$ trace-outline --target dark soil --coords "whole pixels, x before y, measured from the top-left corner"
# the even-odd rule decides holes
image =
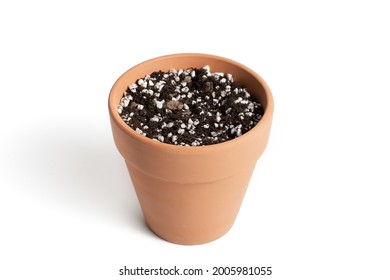
[[[208,66],[198,69],[176,70],[172,69],[168,72],[155,72],[140,79],[128,87],[118,107],[118,112],[123,120],[133,129],[139,133],[154,140],[170,144],[186,146],[198,146],[215,144],[231,140],[244,134],[256,125],[263,115],[263,108],[244,88],[233,81],[232,75],[221,73],[211,73]]]

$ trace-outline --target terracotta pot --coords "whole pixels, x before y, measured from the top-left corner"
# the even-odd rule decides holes
[[[124,158],[146,221],[151,230],[156,234],[167,241],[179,244],[200,244],[210,242],[224,235],[232,226],[237,215],[257,160],[263,152],[267,144],[270,132],[273,110],[273,100],[270,90],[262,78],[245,66],[231,60],[221,57],[203,54],[193,54],[189,53],[164,56],[152,59],[137,65],[125,72],[116,82],[111,90],[109,98],[109,110],[114,141],[119,151]],[[157,142],[139,134],[125,124],[121,119],[117,111],[117,107],[123,94],[127,87],[139,78],[158,70],[167,71],[171,68],[182,69],[193,67],[199,68],[208,64],[213,72],[223,72],[232,74],[236,82],[246,87],[251,94],[263,105],[265,112],[259,123],[247,133],[233,140],[218,144],[208,146],[188,147],[178,146]]]

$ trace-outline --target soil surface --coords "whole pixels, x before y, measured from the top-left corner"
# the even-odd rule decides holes
[[[118,107],[118,112],[123,120],[127,124],[138,133],[154,140],[169,144],[185,146],[198,146],[216,144],[236,138],[246,133],[258,123],[263,114],[262,106],[249,94],[245,88],[234,82],[232,75],[219,72],[211,73],[209,67],[205,66],[199,69],[172,69],[168,72],[156,72],[139,79],[128,87]]]

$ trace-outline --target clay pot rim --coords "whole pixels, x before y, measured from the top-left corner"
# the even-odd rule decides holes
[[[128,134],[140,141],[157,149],[161,149],[172,152],[189,154],[203,152],[207,153],[210,150],[218,148],[228,148],[229,146],[236,145],[237,143],[255,135],[256,131],[263,128],[262,126],[269,124],[272,118],[274,107],[273,97],[269,88],[265,81],[255,72],[243,64],[227,58],[215,55],[200,53],[179,53],[175,54],[172,54],[156,57],[142,62],[130,68],[119,77],[112,87],[109,96],[108,104],[110,113],[117,125]],[[141,135],[127,125],[120,117],[117,111],[117,105],[113,101],[115,93],[115,89],[118,82],[132,70],[144,64],[151,63],[157,63],[161,60],[165,60],[170,58],[185,57],[189,57],[187,56],[217,59],[228,63],[240,68],[252,75],[261,84],[264,89],[267,105],[260,121],[250,130],[237,138],[216,144],[200,146],[184,146],[174,145],[153,140],[145,136]]]

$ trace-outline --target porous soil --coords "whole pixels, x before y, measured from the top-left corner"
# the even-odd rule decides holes
[[[118,107],[118,112],[124,122],[141,135],[163,143],[185,146],[197,146],[217,144],[236,138],[246,133],[259,122],[263,114],[263,108],[244,87],[234,82],[231,74],[218,72],[212,73],[207,65],[201,68],[179,69],[172,69],[168,72],[157,71],[139,79],[128,87],[124,94]]]

